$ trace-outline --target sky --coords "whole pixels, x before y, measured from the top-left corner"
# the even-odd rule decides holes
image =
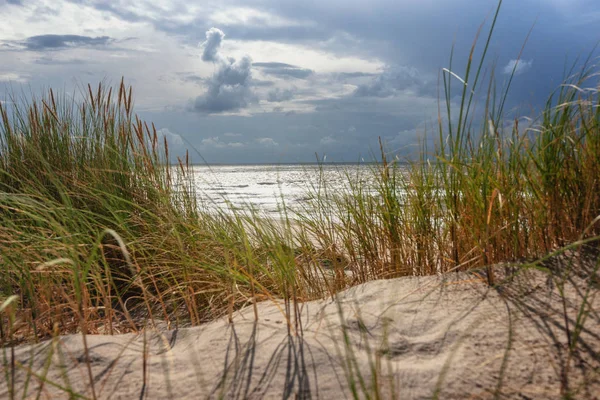
[[[350,162],[373,159],[380,136],[391,154],[410,155],[422,138],[436,132],[441,70],[450,67],[449,58],[454,45],[452,72],[462,77],[469,51],[480,25],[487,32],[498,1],[494,0],[203,0],[0,0],[0,101],[7,101],[9,93],[41,93],[48,88],[73,93],[100,81],[117,86],[122,76],[133,87],[135,110],[140,117],[155,124],[161,136],[166,136],[173,158],[189,149],[192,162],[227,163],[280,163],[309,162],[325,156],[327,161]],[[509,96],[506,119],[533,116],[565,76],[565,69],[579,57],[587,58],[600,38],[600,0],[504,0],[487,58],[486,77],[493,68],[498,86],[505,84],[523,47]]]

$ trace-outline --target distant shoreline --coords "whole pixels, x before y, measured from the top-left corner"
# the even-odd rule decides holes
[[[346,165],[350,166],[369,165],[380,165],[382,162],[374,161],[369,162],[327,162],[323,163],[313,162],[291,162],[269,163],[198,163],[188,164],[191,166],[204,166],[208,167],[217,166],[221,167],[226,166],[294,166],[298,165],[313,166],[342,166]],[[406,165],[410,165],[410,162],[398,161],[393,161],[394,164]],[[172,163],[168,165],[174,166],[178,166],[178,163]]]

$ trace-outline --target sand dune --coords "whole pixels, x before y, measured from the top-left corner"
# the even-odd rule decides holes
[[[542,273],[531,271],[520,275],[499,289],[489,289],[476,274],[453,274],[437,277],[416,277],[372,282],[341,292],[336,302],[330,299],[299,304],[297,324],[293,319],[289,325],[284,316],[285,305],[268,302],[258,304],[259,321],[255,321],[252,306],[236,312],[233,325],[222,319],[199,327],[174,330],[147,329],[145,333],[114,336],[92,335],[87,336],[96,395],[104,399],[161,398],[310,398],[331,399],[352,398],[352,381],[360,399],[377,385],[381,398],[426,399],[439,395],[439,399],[490,398],[548,399],[561,397],[561,385],[574,393],[573,398],[591,398],[600,391],[600,319],[598,313],[600,298],[591,295],[586,311],[587,318],[578,338],[576,351],[569,352],[566,321],[572,338],[588,284],[595,284],[588,271],[573,275],[564,286],[567,320],[558,287]],[[19,398],[24,394],[28,367],[42,377],[50,352],[54,351],[41,398],[63,398],[67,396],[66,387],[91,398],[91,393],[81,336],[73,335],[36,345],[15,348],[17,364],[15,390]],[[40,380],[32,376],[27,384],[27,396],[35,396]],[[0,381],[0,398],[9,395],[5,379]]]

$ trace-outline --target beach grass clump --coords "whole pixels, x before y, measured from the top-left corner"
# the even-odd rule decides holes
[[[161,161],[156,132],[133,117],[131,92],[122,83],[117,93],[100,85],[94,91],[89,85],[81,104],[64,96],[59,98],[51,90],[47,97],[21,104],[15,99],[10,107],[3,105],[0,141],[0,194],[1,292],[19,295],[19,303],[25,313],[23,322],[36,334],[47,334],[57,322],[63,330],[70,330],[74,319],[92,320],[98,314],[110,314],[117,300],[141,295],[140,266],[135,260],[142,254],[146,257],[167,256],[162,248],[134,244],[133,238],[147,237],[152,230],[160,231],[177,216],[186,214],[185,202],[174,203],[168,176],[163,168],[156,168]]]
[[[289,265],[293,253],[282,248],[283,239],[265,225],[250,237],[248,217],[206,213],[198,204],[187,160],[180,160],[176,169],[168,166],[168,143],[160,138],[154,126],[144,123],[133,114],[132,90],[122,83],[115,91],[102,85],[93,90],[91,86],[76,100],[50,92],[44,98],[1,105],[0,146],[0,301],[16,294],[18,301],[16,325],[8,329],[9,317],[2,315],[3,343],[9,331],[13,340],[46,337],[57,330],[64,333],[78,331],[114,333],[136,329],[147,319],[159,318],[170,323],[199,323],[260,297],[256,290],[261,290],[264,298],[283,287],[279,282],[286,277],[279,265]],[[259,289],[253,284],[257,279],[261,282]]]
[[[600,114],[597,73],[592,58],[574,63],[565,80],[550,96],[538,115],[524,116],[505,110],[508,94],[516,69],[516,64],[502,91],[497,90],[497,78],[492,71],[484,83],[485,58],[498,13],[496,13],[478,62],[476,57],[477,39],[473,44],[463,76],[449,68],[442,70],[443,93],[436,132],[427,132],[416,158],[403,160],[387,153],[382,144],[380,162],[372,167],[371,179],[366,183],[348,171],[340,175],[347,183],[344,193],[329,194],[323,186],[311,186],[312,208],[301,210],[306,226],[325,248],[334,247],[347,256],[355,271],[354,282],[364,282],[374,278],[434,274],[482,267],[505,262],[532,260],[576,241],[600,236],[600,227],[597,218],[600,214]],[[492,272],[488,269],[487,278],[490,284],[495,284]],[[483,99],[483,107],[476,107]]]

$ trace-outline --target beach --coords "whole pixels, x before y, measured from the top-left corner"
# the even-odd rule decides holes
[[[563,256],[549,259],[545,265],[575,265],[567,278],[547,275],[534,269],[523,270],[496,288],[488,287],[483,276],[476,273],[451,273],[439,276],[413,277],[374,281],[340,292],[336,298],[296,304],[268,301],[257,304],[257,320],[251,305],[235,312],[231,324],[224,318],[195,327],[167,329],[165,325],[149,326],[137,333],[112,336],[87,334],[88,356],[85,352],[81,335],[61,336],[38,344],[15,347],[15,393],[23,397],[58,398],[67,397],[67,389],[88,397],[92,395],[86,365],[89,356],[96,398],[240,398],[351,398],[377,394],[382,398],[421,399],[507,398],[544,399],[561,398],[568,390],[576,398],[593,398],[600,390],[600,357],[600,319],[595,311],[600,303],[598,296],[585,296],[586,288],[597,284],[597,267],[593,258],[575,255],[567,259]],[[514,269],[497,265],[496,276],[506,278]],[[6,397],[9,389],[4,380],[0,387],[0,397]],[[588,319],[582,329],[577,331],[583,309]],[[4,348],[5,358],[11,353]]]

